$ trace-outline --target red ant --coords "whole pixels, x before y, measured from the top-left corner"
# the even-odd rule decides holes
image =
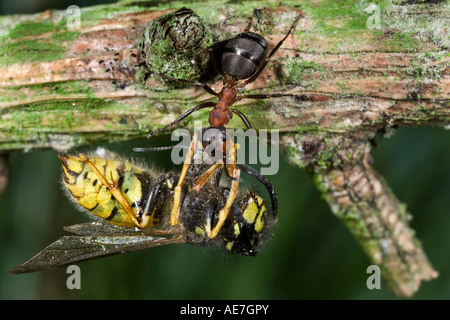
[[[262,94],[238,95],[247,85],[253,82],[257,79],[268,63],[270,59],[277,51],[295,27],[301,16],[300,14],[296,19],[283,39],[273,48],[271,52],[267,56],[267,42],[261,35],[251,32],[246,32],[239,34],[233,38],[226,41],[222,48],[220,63],[214,52],[214,45],[208,49],[210,58],[215,68],[221,75],[223,79],[223,86],[219,94],[206,83],[173,78],[163,74],[157,74],[164,78],[175,81],[201,87],[211,94],[217,96],[219,100],[217,103],[210,101],[204,102],[189,110],[172,122],[148,135],[149,138],[155,134],[177,124],[191,114],[201,109],[214,107],[210,110],[209,119],[209,123],[212,128],[218,128],[224,130],[224,126],[231,120],[233,112],[240,117],[248,129],[252,128],[250,123],[243,113],[231,107],[234,103],[243,99],[265,99],[286,96],[292,96],[292,94]],[[239,80],[247,79],[240,83]]]

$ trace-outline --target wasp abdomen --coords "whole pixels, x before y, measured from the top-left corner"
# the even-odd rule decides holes
[[[239,208],[237,212],[242,212],[242,215],[236,215],[231,227],[226,228],[226,233],[224,236],[224,244],[227,250],[236,254],[243,254],[253,256],[257,254],[257,248],[261,237],[267,228],[268,218],[267,209],[263,199],[255,194],[249,193],[239,201]]]
[[[63,181],[66,188],[72,199],[78,204],[92,214],[108,221],[109,223],[121,226],[132,227],[135,225],[120,203],[115,198],[110,191],[111,186],[116,186],[124,195],[130,204],[137,217],[141,216],[148,192],[148,186],[154,181],[149,172],[121,159],[116,159],[90,158],[90,162],[94,165],[109,183],[109,186],[102,183],[100,177],[83,161],[81,157],[65,155],[59,155],[63,169]],[[151,227],[159,222],[153,216],[149,224],[146,226]]]

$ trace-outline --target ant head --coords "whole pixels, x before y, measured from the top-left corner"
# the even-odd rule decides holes
[[[203,141],[202,142],[203,148],[213,150],[220,150],[224,156],[226,154],[227,146],[231,141],[229,136],[228,136],[226,128],[223,125],[218,127],[209,127],[202,130],[202,137]],[[211,155],[214,157],[217,155],[213,154]]]
[[[210,126],[212,127],[204,128],[202,131],[203,142],[202,142],[204,146],[212,143],[216,143],[218,142],[222,143],[227,141],[227,131],[225,127],[226,126],[220,126],[216,127],[214,126]]]

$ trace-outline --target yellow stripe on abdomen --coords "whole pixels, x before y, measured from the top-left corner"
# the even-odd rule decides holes
[[[135,227],[134,223],[119,203],[112,195],[108,189],[97,176],[78,156],[59,155],[63,168],[63,180],[64,184],[76,202],[92,214],[105,220],[112,224],[127,227]],[[145,171],[127,162],[119,160],[108,160],[100,158],[90,158],[90,160],[111,185],[118,181],[120,189],[130,204],[136,216],[139,217],[144,205],[141,182],[137,175],[145,175]],[[151,219],[147,227],[151,227],[159,222]]]

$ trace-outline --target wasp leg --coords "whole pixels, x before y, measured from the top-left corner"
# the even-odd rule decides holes
[[[150,221],[150,219],[154,219],[155,215],[164,203],[166,198],[168,194],[167,190],[172,190],[175,183],[176,177],[173,173],[169,173],[158,178],[153,185],[149,192],[146,204],[141,216],[141,224],[147,225]]]
[[[197,181],[193,189],[198,192],[217,170],[218,169],[223,167],[223,164],[219,163],[216,163],[208,169]],[[230,180],[234,181],[239,179],[232,176],[232,173],[236,165],[235,161],[230,161],[232,162],[228,170],[225,170],[225,173]],[[231,160],[236,158],[235,151],[236,147],[234,148],[230,148],[230,156]]]
[[[208,235],[211,239],[212,238],[216,237],[218,233],[221,229],[223,225],[234,202],[237,195],[239,183],[240,170],[236,168],[234,173],[233,178],[237,178],[232,183],[231,189],[225,205],[220,211],[218,215],[218,221],[215,227],[210,231],[208,229]]]
[[[227,138],[227,142],[225,142],[230,144],[229,153],[229,157],[228,155],[229,160],[229,164],[228,168],[229,176],[235,178],[233,174],[235,170],[236,164],[236,160],[237,156],[236,151],[239,146],[238,144],[237,146],[230,140],[229,142]]]
[[[137,218],[129,202],[118,186],[118,178],[115,182],[112,176],[112,171],[111,174],[111,179],[112,183],[109,183],[106,178],[90,160],[90,159],[83,154],[80,154],[80,159],[87,164],[90,168],[97,176],[103,184],[107,187],[109,192],[112,194],[122,207],[129,216],[130,218],[138,227],[143,228],[147,225],[142,223],[140,223]]]
[[[230,176],[233,178],[232,183],[231,189],[229,194],[225,205],[219,212],[218,217],[218,221],[215,227],[210,231],[208,229],[208,237],[212,238],[216,237],[218,233],[221,229],[227,217],[231,207],[232,206],[237,195],[238,190],[240,173],[240,169],[236,168],[236,148],[233,142],[231,141],[229,151],[230,151],[229,155],[230,163],[227,168]]]
[[[230,179],[231,181],[235,181],[235,180],[240,182],[241,180],[237,178],[235,178],[231,176],[230,175],[228,170],[224,170],[225,174],[229,180]]]
[[[171,212],[170,220],[170,224],[174,226],[178,224],[179,216],[179,210],[182,190],[183,182],[192,160],[194,153],[197,140],[197,134],[193,134],[193,139],[190,145],[190,147],[183,166],[178,183],[174,190],[174,197],[173,204]]]
[[[217,163],[216,163],[210,167],[197,181],[193,189],[194,190],[198,192],[200,191],[200,190],[204,185],[211,177],[217,169],[222,167],[222,165]]]

